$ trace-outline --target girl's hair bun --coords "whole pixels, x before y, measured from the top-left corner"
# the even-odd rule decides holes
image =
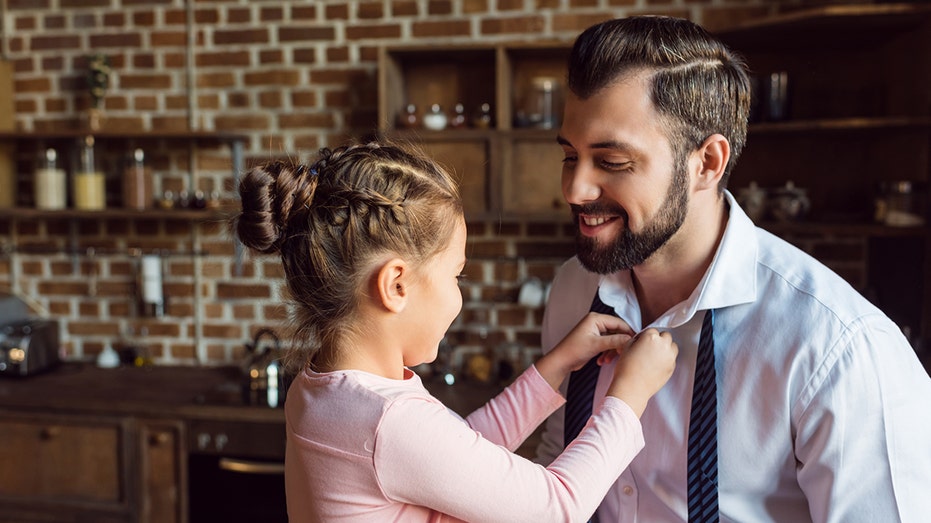
[[[238,187],[243,207],[236,224],[236,233],[244,245],[258,252],[270,254],[278,252],[281,236],[293,212],[308,208],[315,184],[311,170],[304,165],[278,160],[252,169],[243,176]],[[299,202],[296,210],[294,202]]]

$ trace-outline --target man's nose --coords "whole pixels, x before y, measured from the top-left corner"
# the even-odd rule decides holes
[[[581,205],[598,199],[601,193],[596,174],[592,168],[579,160],[575,165],[565,167],[562,174],[562,187],[564,197],[568,204]]]

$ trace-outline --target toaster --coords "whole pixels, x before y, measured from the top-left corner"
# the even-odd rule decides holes
[[[58,326],[57,322],[53,320],[36,318],[27,318],[14,321],[0,326],[0,376],[29,376],[53,368],[60,362]]]

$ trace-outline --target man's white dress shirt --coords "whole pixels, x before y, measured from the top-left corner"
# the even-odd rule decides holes
[[[719,502],[722,522],[931,522],[931,380],[897,326],[835,273],[790,244],[755,226],[727,192],[730,214],[725,234],[708,271],[690,297],[648,325],[643,325],[629,270],[603,277],[586,271],[575,257],[564,264],[554,281],[543,324],[543,350],[553,348],[589,309],[595,291],[637,332],[650,326],[671,332],[680,350],[674,376],[650,402],[641,419],[646,445],[607,495],[599,511],[600,522],[653,523],[687,520],[686,467],[688,423],[697,346],[704,310],[715,309],[714,327],[718,402]],[[563,407],[550,418],[538,454],[540,463],[548,463],[563,447]],[[601,372],[595,397],[603,397],[613,370],[607,366]]]

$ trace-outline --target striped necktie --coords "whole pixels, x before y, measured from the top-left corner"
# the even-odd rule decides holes
[[[689,428],[688,445],[688,469],[687,474],[689,523],[719,522],[717,460],[717,411],[714,345],[713,334],[714,310],[707,310],[703,320],[697,355]]]
[[[594,395],[600,368],[597,362],[598,356],[596,355],[579,370],[574,371],[570,374],[567,391],[567,399],[565,408],[564,431],[564,445],[568,446],[571,441],[576,438],[592,414]],[[590,310],[597,313],[616,315],[613,309],[601,301],[596,291]]]

